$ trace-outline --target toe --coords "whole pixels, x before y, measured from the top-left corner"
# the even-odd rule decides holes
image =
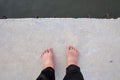
[[[73,49],[73,47],[71,46],[69,46],[69,50]]]
[[[48,51],[46,50],[45,49],[43,53],[46,53]]]
[[[70,46],[70,49],[74,49],[74,47],[72,46]]]
[[[78,52],[77,48],[76,50],[75,48],[76,52]]]
[[[66,45],[66,51],[67,55],[69,51],[70,50],[68,45],[67,47]]]
[[[77,48],[74,48],[75,51],[78,52]]]
[[[42,57],[43,53],[42,54],[41,52],[40,57]]]
[[[48,48],[47,51],[48,54],[50,52]]]
[[[40,56],[42,57],[44,55],[44,51],[43,51]]]
[[[49,51],[52,52],[52,48],[49,48]]]
[[[77,51],[75,50],[77,50],[75,47],[71,46],[73,50]]]

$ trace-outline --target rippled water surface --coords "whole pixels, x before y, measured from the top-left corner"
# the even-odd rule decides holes
[[[16,18],[20,17],[18,18],[25,17],[76,17],[74,18],[81,17],[95,17],[99,18],[107,16],[105,17],[111,17],[115,18],[120,17],[120,0],[0,0],[0,17],[5,16],[12,18]]]

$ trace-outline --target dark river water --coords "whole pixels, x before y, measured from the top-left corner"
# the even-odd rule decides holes
[[[9,18],[21,18],[42,17],[66,17],[81,18],[86,17],[101,18],[105,17],[110,18],[115,18],[120,17],[120,0],[0,0],[0,17],[5,16]]]

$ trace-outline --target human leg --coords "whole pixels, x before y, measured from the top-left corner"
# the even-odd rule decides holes
[[[78,55],[78,50],[72,46],[68,46],[66,49],[67,63],[66,74],[63,80],[84,80],[83,76],[80,70],[80,68],[81,67],[77,66],[78,59],[79,53]]]
[[[35,80],[55,80],[55,74],[54,67],[54,63],[52,50],[51,48],[49,49],[44,50],[41,54],[41,60],[44,67],[44,68],[41,72],[37,79]]]

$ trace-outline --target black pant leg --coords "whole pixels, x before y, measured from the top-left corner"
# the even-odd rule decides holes
[[[55,72],[53,68],[52,67],[48,67],[46,68],[43,70],[42,70],[40,74],[36,80],[55,80]]]
[[[66,74],[63,80],[84,80],[83,76],[80,70],[80,67],[77,66],[72,64],[73,65],[69,65],[66,69]]]

